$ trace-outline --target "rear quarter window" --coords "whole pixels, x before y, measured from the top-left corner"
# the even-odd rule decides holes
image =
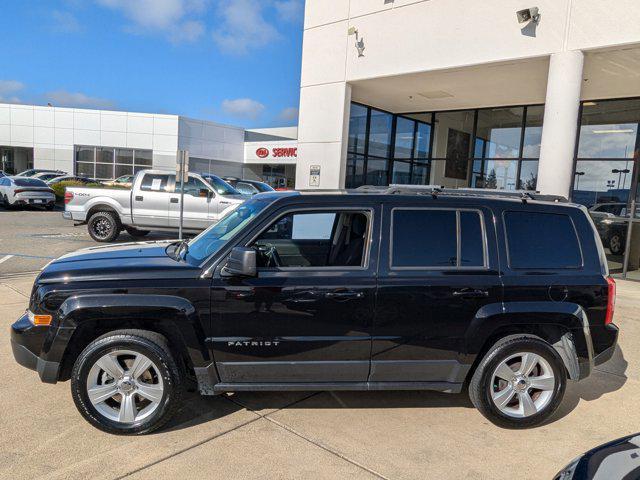
[[[508,211],[504,213],[504,220],[507,243],[509,267],[513,269],[577,269],[583,266],[582,252],[576,230],[570,215],[553,213]]]

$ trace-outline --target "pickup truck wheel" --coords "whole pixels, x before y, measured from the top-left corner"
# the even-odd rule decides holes
[[[88,345],[75,362],[71,377],[71,391],[76,406],[85,419],[94,426],[108,433],[124,435],[138,435],[148,433],[161,427],[169,420],[179,406],[183,385],[184,375],[173,357],[164,337],[154,333],[140,330],[123,330],[106,334]]]
[[[102,242],[112,242],[116,240],[119,235],[121,228],[120,221],[114,213],[106,211],[100,211],[93,214],[88,221],[88,231],[90,235],[95,241]]]
[[[140,230],[136,228],[130,227],[125,227],[125,229],[130,236],[135,237],[143,237],[149,234],[150,232],[151,231],[145,230]]]
[[[552,346],[540,339],[527,337],[515,338],[511,337],[499,342],[490,349],[478,366],[469,384],[469,393],[471,401],[482,414],[496,425],[507,428],[528,428],[542,424],[555,412],[562,400],[566,386],[567,374],[562,360]]]

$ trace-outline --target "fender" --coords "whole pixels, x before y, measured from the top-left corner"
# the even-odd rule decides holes
[[[84,295],[80,294],[66,299],[57,311],[52,324],[52,335],[48,336],[43,347],[42,355],[45,360],[60,362],[74,332],[88,322],[114,323],[114,328],[120,328],[123,321],[130,320],[140,324],[156,325],[171,331],[172,336],[177,335],[177,341],[181,341],[195,368],[212,362],[209,353],[204,343],[205,334],[195,308],[191,303],[182,297],[163,295],[115,294],[96,295],[92,294]]]
[[[581,306],[574,303],[549,301],[547,302],[509,302],[501,304],[494,303],[483,306],[476,314],[465,333],[464,346],[464,353],[475,356],[480,353],[488,340],[499,330],[505,330],[511,333],[529,333],[540,337],[552,344],[563,360],[572,379],[582,379],[589,375],[593,367],[593,348],[587,314]]]
[[[105,207],[116,212],[120,220],[123,224],[127,224],[131,223],[131,209],[127,210],[117,201],[104,195],[89,199],[82,207],[85,215],[85,221],[89,221],[89,211],[94,210],[99,211],[101,207]]]

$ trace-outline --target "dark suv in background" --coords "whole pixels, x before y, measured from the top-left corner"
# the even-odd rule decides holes
[[[567,379],[582,380],[613,354],[619,329],[612,324],[615,290],[594,225],[584,207],[536,195],[393,187],[330,192],[258,194],[189,242],[156,242],[90,248],[56,259],[35,280],[28,311],[12,327],[13,352],[18,363],[38,371],[41,381],[54,382],[71,379],[71,393],[80,412],[93,425],[111,433],[138,434],[160,428],[180,405],[180,394],[188,383],[194,383],[203,395],[237,391],[299,390],[383,390],[422,389],[458,393],[467,387],[473,404],[491,421],[503,427],[530,427],[546,421],[562,401]]]

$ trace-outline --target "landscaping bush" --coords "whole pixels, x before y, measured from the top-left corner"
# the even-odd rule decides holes
[[[60,202],[64,200],[64,195],[67,187],[103,187],[103,185],[96,183],[92,183],[86,184],[81,182],[75,181],[63,181],[50,186],[54,192],[56,197],[56,201]]]

